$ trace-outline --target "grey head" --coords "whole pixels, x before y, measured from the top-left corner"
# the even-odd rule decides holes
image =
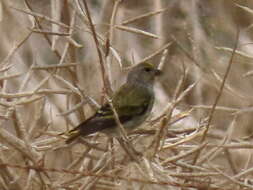
[[[145,62],[143,62],[132,68],[132,69],[129,73],[127,78],[127,82],[130,83],[145,84],[143,85],[153,86],[154,81],[155,77],[161,74],[161,71],[155,68],[155,66],[149,63]]]

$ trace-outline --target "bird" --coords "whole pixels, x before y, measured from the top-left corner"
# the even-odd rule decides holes
[[[132,68],[129,72],[127,76],[126,82],[112,95],[112,100],[111,102],[113,107],[117,113],[119,121],[127,132],[134,129],[146,120],[150,113],[152,109],[154,102],[155,95],[153,87],[156,76],[159,76],[162,72],[153,65],[147,62],[143,62],[138,64]],[[72,143],[75,140],[80,136],[86,136],[98,132],[103,132],[109,136],[113,136],[118,135],[117,124],[113,110],[110,104],[107,102],[93,115],[87,119],[71,130],[64,133],[67,137],[66,144]]]

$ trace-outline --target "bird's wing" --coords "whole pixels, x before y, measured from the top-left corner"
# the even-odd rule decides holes
[[[113,104],[118,114],[119,118],[122,123],[125,122],[121,118],[121,117],[125,118],[127,117],[131,119],[131,118],[135,116],[142,115],[148,109],[149,103],[150,105],[152,98],[153,100],[152,95],[148,90],[146,87],[129,85],[123,85],[115,94],[113,98]]]

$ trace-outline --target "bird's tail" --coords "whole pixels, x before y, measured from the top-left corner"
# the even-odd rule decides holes
[[[75,128],[63,134],[69,137],[67,139],[66,141],[66,144],[70,144],[72,142],[78,137],[81,135],[81,131],[80,128],[76,127],[78,128]]]
[[[66,144],[70,144],[72,142],[77,138],[80,136],[86,136],[94,133],[100,131],[109,127],[111,127],[112,123],[111,121],[103,120],[101,123],[101,118],[99,123],[95,118],[94,120],[94,118],[96,117],[92,117],[90,118],[73,129],[62,134],[68,137],[67,141],[66,139]],[[100,124],[102,123],[103,125]]]

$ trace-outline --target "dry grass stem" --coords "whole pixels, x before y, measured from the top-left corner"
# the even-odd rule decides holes
[[[253,3],[249,1],[242,2],[224,1],[150,1],[125,1],[121,0],[107,1],[76,0],[72,1],[23,1],[0,1],[0,32],[1,36],[0,63],[0,189],[6,190],[57,189],[92,189],[101,190],[110,189],[209,190],[244,190],[253,189],[252,172],[253,159],[252,100],[253,89],[252,66],[253,55],[251,31],[253,24]],[[110,100],[114,91],[122,84],[129,69],[141,62],[150,62],[163,72],[154,88],[156,100],[150,117],[137,129],[126,133]],[[65,132],[92,116],[105,102],[109,102],[118,126],[120,137],[116,139],[99,133],[79,138],[76,143],[66,144]]]

